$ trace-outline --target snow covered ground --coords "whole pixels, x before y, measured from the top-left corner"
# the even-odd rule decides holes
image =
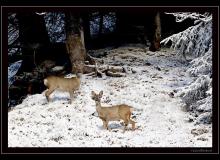
[[[212,147],[212,125],[197,125],[191,121],[189,113],[184,110],[184,105],[178,95],[180,88],[195,80],[186,73],[187,66],[178,61],[173,50],[163,49],[158,52],[153,52],[147,51],[139,46],[130,45],[110,50],[106,49],[108,55],[103,58],[105,64],[123,66],[127,71],[126,77],[115,78],[113,77],[95,78],[83,75],[82,80],[81,87],[75,99],[72,104],[68,104],[69,94],[56,91],[51,95],[53,102],[47,103],[44,93],[28,96],[23,102],[8,113],[8,146],[11,147]],[[104,93],[102,100],[102,104],[111,105],[125,103],[136,108],[132,115],[132,119],[136,121],[136,131],[131,131],[131,123],[128,130],[123,134],[123,124],[115,121],[108,124],[111,129],[111,133],[103,128],[101,119],[98,119],[95,107],[95,103],[91,98],[91,91],[99,92],[103,89]]]

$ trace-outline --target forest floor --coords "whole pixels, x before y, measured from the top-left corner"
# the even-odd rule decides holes
[[[44,93],[40,94],[30,95],[20,104],[8,113],[8,146],[11,147],[212,147],[212,126],[208,125],[196,124],[190,120],[190,114],[184,110],[184,105],[178,95],[181,88],[194,81],[186,72],[187,66],[180,62],[174,51],[162,48],[161,51],[155,52],[148,51],[137,45],[128,45],[114,49],[106,49],[98,50],[95,52],[104,52],[108,54],[102,58],[105,65],[123,66],[127,70],[126,77],[105,77],[101,78],[88,76],[83,75],[80,89],[72,104],[68,103],[69,94],[56,91],[51,95],[53,102],[47,103]],[[132,115],[132,119],[137,122],[135,131],[131,131],[131,125],[128,126],[129,129],[123,134],[123,126],[120,122],[112,121],[108,124],[112,131],[105,130],[102,125],[102,121],[97,116],[95,103],[91,98],[91,91],[100,92],[102,89],[104,93],[101,103],[107,105],[112,105],[125,103],[136,108]]]

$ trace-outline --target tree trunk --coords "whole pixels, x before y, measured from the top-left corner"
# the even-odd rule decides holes
[[[157,13],[154,20],[154,33],[153,40],[151,44],[150,49],[152,51],[156,51],[160,50],[161,33],[161,27],[160,18],[160,14],[158,11]]]
[[[80,16],[78,15],[74,15],[70,12],[66,14],[66,36],[67,34],[66,46],[67,52],[69,55],[72,66],[72,73],[83,73],[84,67],[84,62],[86,58],[86,53],[84,39],[84,34],[82,24],[82,20]]]

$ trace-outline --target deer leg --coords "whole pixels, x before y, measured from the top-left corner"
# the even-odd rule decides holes
[[[135,130],[135,122],[130,119],[129,121],[132,125],[132,130]]]
[[[123,133],[126,131],[128,123],[129,123],[129,114],[126,114],[124,119],[124,123],[125,127],[124,128]]]
[[[56,89],[54,88],[50,88],[46,91],[45,95],[47,99],[47,100],[49,103],[50,99],[49,97],[51,93]]]
[[[73,91],[69,91],[70,97],[70,104],[72,104],[73,96],[74,98]]]
[[[125,132],[127,128],[128,122],[126,119],[124,122],[125,123],[124,125],[123,134]]]
[[[110,122],[106,120],[106,126],[107,130],[111,131],[111,130],[108,126],[108,122]]]
[[[103,124],[104,128],[110,131],[109,127],[108,126],[108,121],[104,120],[103,119]]]
[[[106,130],[107,128],[108,130],[107,125],[106,121],[102,119],[103,123],[103,126]]]
[[[136,129],[135,128],[135,122],[134,121],[130,119],[131,114],[129,114],[127,118],[128,122],[132,124],[132,130]]]

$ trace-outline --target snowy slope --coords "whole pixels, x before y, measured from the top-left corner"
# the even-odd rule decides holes
[[[185,71],[189,68],[178,61],[174,52],[169,49],[163,49],[158,52],[154,52],[146,51],[138,46],[131,45],[112,50],[108,50],[108,55],[103,58],[105,64],[124,66],[128,72],[125,77],[115,78],[112,77],[98,78],[89,77],[84,75],[82,79],[81,87],[75,99],[72,104],[68,104],[67,100],[69,97],[68,93],[64,93],[56,91],[51,95],[53,102],[47,103],[44,93],[28,96],[23,102],[8,113],[8,146],[11,147],[126,147],[212,147],[212,130],[211,125],[195,125],[191,120],[189,113],[184,111],[184,105],[179,97],[176,96],[180,89],[195,80]],[[104,129],[102,125],[102,121],[94,114],[95,110],[95,103],[90,96],[92,90],[98,92],[103,90],[104,94],[102,100],[102,104],[111,105],[125,103],[136,108],[131,118],[136,121],[136,130],[132,131],[129,124],[129,130],[123,133],[123,125],[119,122],[110,122],[109,125],[112,130],[110,132]]]

